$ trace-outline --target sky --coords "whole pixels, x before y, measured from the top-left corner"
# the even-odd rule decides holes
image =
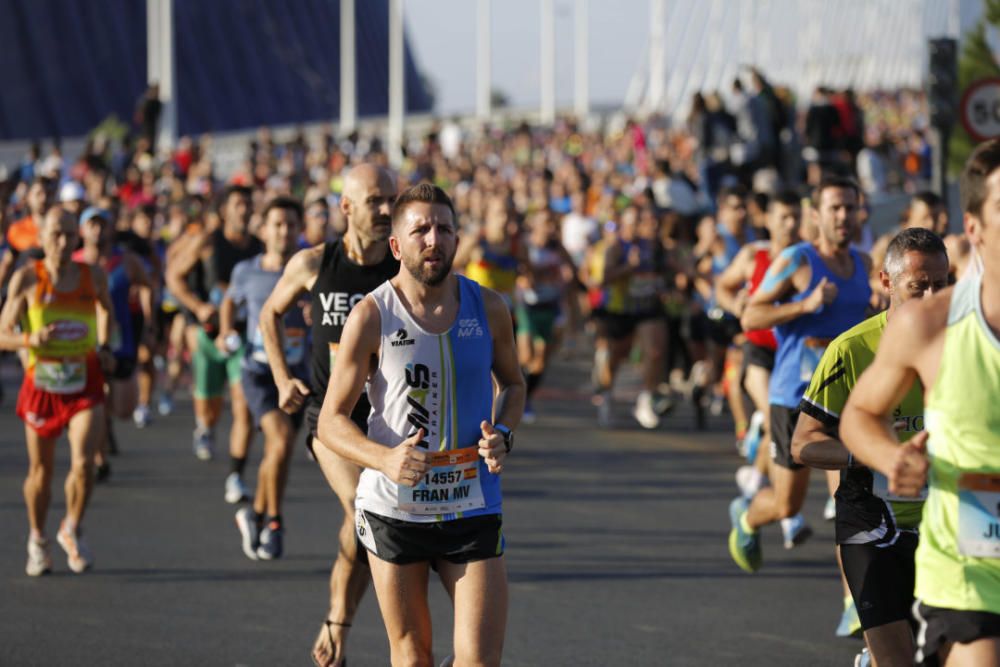
[[[475,60],[476,0],[405,0],[405,18],[408,37],[422,71],[433,81],[437,95],[437,112],[444,114],[473,112],[475,108]],[[621,105],[631,80],[646,57],[651,0],[589,0],[590,101],[592,106]],[[515,108],[536,108],[539,102],[540,0],[492,0],[492,64],[493,88],[505,92]],[[575,0],[554,0],[555,6],[557,108],[571,107],[573,97],[573,41]],[[914,3],[915,8],[925,4],[944,7],[958,1],[963,28],[969,28],[981,12],[982,0],[897,0]],[[859,8],[870,0],[840,0],[845,7],[856,1]],[[734,7],[743,2],[760,2],[769,0],[731,0]],[[675,2],[694,2],[698,0],[667,0],[669,5]],[[811,0],[821,7],[824,0]]]
[[[405,18],[408,37],[422,71],[433,80],[437,93],[437,108],[440,113],[472,112],[475,108],[476,26],[477,1],[473,0],[405,0]],[[605,103],[620,104],[646,49],[650,0],[590,0],[590,98],[593,105]],[[535,107],[539,104],[540,0],[492,0],[492,87],[507,94],[513,107]],[[556,99],[558,107],[571,106],[573,98],[573,35],[574,29],[573,0],[555,0],[556,66]]]

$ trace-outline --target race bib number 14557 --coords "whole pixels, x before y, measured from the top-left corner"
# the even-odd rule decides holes
[[[414,487],[399,486],[398,499],[400,509],[410,513],[422,515],[447,514],[483,508],[485,504],[478,469],[479,458],[477,446],[462,449],[431,452],[431,467],[419,484]]]

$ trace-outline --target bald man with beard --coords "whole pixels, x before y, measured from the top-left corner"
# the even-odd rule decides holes
[[[396,195],[395,179],[388,171],[370,164],[361,164],[351,170],[345,178],[340,208],[348,225],[342,239],[299,251],[290,261],[276,287],[262,308],[259,325],[279,396],[279,407],[292,414],[304,406],[309,435],[307,445],[344,509],[344,519],[339,535],[339,551],[330,579],[330,607],[312,651],[313,661],[321,667],[338,667],[344,663],[344,647],[354,615],[371,578],[366,556],[359,552],[354,532],[355,496],[361,468],[337,455],[317,441],[317,422],[344,325],[352,308],[378,286],[399,272],[399,263],[389,251],[388,239],[392,230],[391,211]],[[311,386],[294,377],[284,356],[283,315],[308,293],[311,304],[312,331]],[[370,404],[363,394],[351,416],[357,426],[366,432]]]

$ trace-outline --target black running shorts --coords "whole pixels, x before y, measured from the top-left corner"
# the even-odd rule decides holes
[[[271,373],[260,373],[244,367],[241,371],[242,385],[245,398],[255,426],[259,428],[262,417],[268,413],[279,409],[279,393]],[[303,410],[300,410],[290,416],[293,427],[296,431],[301,427],[303,420]]]
[[[776,352],[768,348],[759,346],[749,342],[745,342],[743,347],[744,353],[744,362],[745,366],[753,365],[763,368],[769,372],[773,371],[775,360]]]
[[[913,614],[917,622],[917,643],[916,664],[926,667],[937,667],[940,663],[937,657],[938,651],[950,642],[970,643],[976,640],[986,638],[1000,638],[1000,615],[981,611],[965,611],[927,606],[918,600],[913,607]]]
[[[849,544],[839,545],[843,568],[863,629],[867,630],[900,620],[912,621],[911,612],[914,599],[913,595],[915,570],[914,557],[918,539],[916,533],[900,533],[895,543],[888,546],[880,546],[873,544]]]
[[[130,380],[135,373],[137,366],[137,356],[119,357],[115,356],[115,368],[110,375],[110,379],[121,381]]]
[[[781,467],[792,470],[798,470],[805,467],[795,462],[791,450],[791,443],[799,413],[799,409],[792,409],[782,406],[771,404],[770,409],[771,435],[772,440],[771,445],[772,460]]]
[[[441,559],[458,564],[503,556],[504,540],[502,529],[502,516],[498,514],[485,515],[437,522],[419,523],[402,521],[359,509],[356,514],[356,535],[366,550],[381,560],[400,565],[422,562],[434,563]]]

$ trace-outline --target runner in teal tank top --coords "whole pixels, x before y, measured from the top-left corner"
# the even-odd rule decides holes
[[[926,482],[929,486],[916,556],[915,616],[918,626],[916,662],[922,664],[1000,666],[1000,411],[997,399],[1000,394],[1000,139],[981,144],[967,162],[960,181],[965,231],[974,251],[982,261],[979,270],[970,270],[954,288],[903,307],[888,325],[875,360],[853,390],[841,420],[841,436],[852,453],[866,465],[887,477],[890,492],[899,496],[917,496]],[[900,445],[892,426],[892,410],[916,381],[925,387],[925,431]]]

